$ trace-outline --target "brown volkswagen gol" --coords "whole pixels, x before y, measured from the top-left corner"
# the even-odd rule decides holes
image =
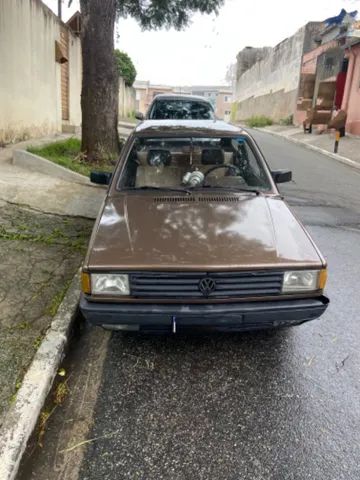
[[[317,318],[326,310],[329,300],[323,294],[327,276],[326,263],[310,236],[293,214],[279,193],[275,183],[291,181],[291,172],[282,170],[270,171],[257,145],[248,132],[220,121],[181,121],[159,120],[140,123],[126,142],[113,175],[100,172],[92,173],[92,182],[111,184],[94,228],[82,273],[81,311],[90,323],[111,329],[137,331],[173,331],[202,327],[230,331],[247,330],[295,325]]]

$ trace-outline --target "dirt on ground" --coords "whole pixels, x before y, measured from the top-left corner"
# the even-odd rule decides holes
[[[71,280],[82,262],[93,222],[82,218],[45,214],[5,202],[0,202],[0,425],[2,416],[14,398],[24,375],[65,294]]]

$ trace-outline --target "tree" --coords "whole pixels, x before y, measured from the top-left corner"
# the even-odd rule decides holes
[[[193,13],[198,12],[209,14],[213,12],[217,13],[224,0],[80,0],[82,19],[82,35],[83,77],[81,103],[82,111],[82,150],[87,156],[88,162],[96,162],[107,156],[116,156],[119,151],[119,142],[117,129],[118,117],[118,91],[119,83],[117,67],[114,58],[114,30],[115,22],[118,16],[124,17],[131,16],[137,19],[143,29],[158,29],[162,27],[180,29],[188,24]]]
[[[115,56],[119,75],[123,77],[126,85],[131,87],[135,80],[137,73],[136,69],[130,57],[126,53],[116,49],[115,52]]]

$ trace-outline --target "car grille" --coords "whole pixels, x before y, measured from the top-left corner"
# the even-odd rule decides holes
[[[265,271],[257,272],[225,272],[227,273],[193,272],[186,273],[172,272],[148,272],[134,273],[130,275],[131,289],[132,296],[144,298],[223,298],[277,295],[281,293],[283,272]]]

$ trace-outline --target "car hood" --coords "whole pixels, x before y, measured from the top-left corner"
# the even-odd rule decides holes
[[[249,194],[172,196],[167,196],[142,193],[108,197],[95,226],[85,264],[86,268],[104,270],[112,269],[123,270],[200,270],[209,271],[218,269],[231,270],[260,268],[279,268],[308,266],[321,267],[322,260],[311,239],[283,201],[277,197]]]

